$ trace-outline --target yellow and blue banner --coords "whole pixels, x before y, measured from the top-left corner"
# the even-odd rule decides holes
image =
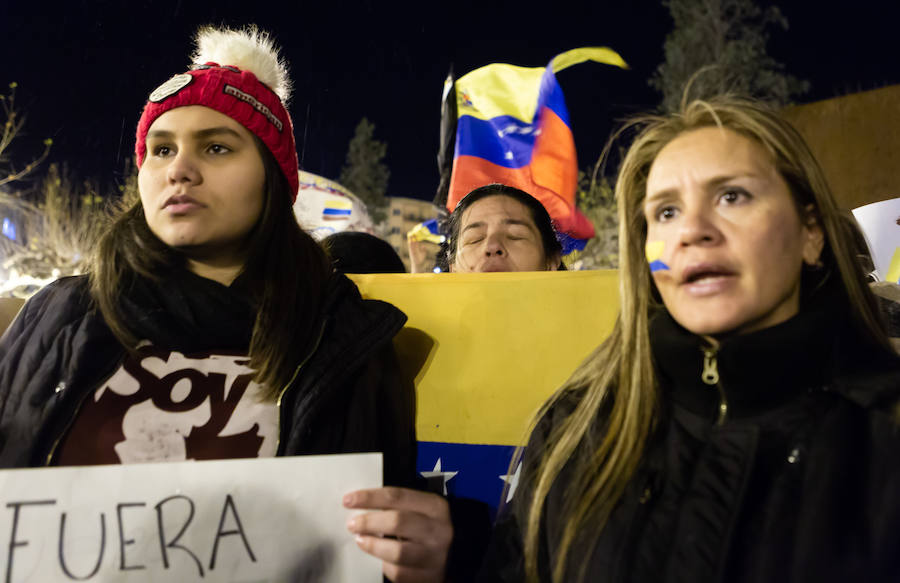
[[[446,237],[440,233],[439,227],[437,223],[437,219],[431,219],[418,224],[407,232],[407,239],[414,241],[424,241],[440,245],[445,241]]]
[[[506,482],[514,483],[516,472],[507,472],[514,448],[525,441],[529,422],[542,403],[568,378],[578,365],[611,331],[617,312],[617,271],[601,271],[352,275],[364,297],[389,301],[407,314],[409,320],[394,342],[400,364],[415,382],[417,394],[418,471],[423,477],[441,480],[447,493],[483,500],[496,509]]]
[[[351,200],[345,199],[332,198],[325,201],[322,217],[323,220],[336,220],[349,218],[351,216],[353,205]]]
[[[628,64],[614,51],[605,47],[576,48],[554,57],[546,67],[529,68],[497,63],[484,66],[459,78],[455,83],[457,120],[455,149],[446,206],[451,212],[464,195],[473,189],[494,182],[504,183],[531,193],[545,206],[559,231],[575,239],[588,239],[594,236],[594,225],[575,208],[577,177],[577,160],[568,112],[555,73],[575,64],[590,61],[626,68]]]

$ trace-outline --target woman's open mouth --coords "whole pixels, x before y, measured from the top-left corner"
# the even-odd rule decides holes
[[[682,281],[681,285],[686,288],[689,293],[696,295],[711,295],[722,291],[731,285],[737,279],[737,273],[729,268],[720,265],[708,264],[698,264],[689,267],[682,272]]]

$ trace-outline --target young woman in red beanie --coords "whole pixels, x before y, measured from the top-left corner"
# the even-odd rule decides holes
[[[152,91],[139,121],[136,144],[139,195],[115,218],[99,242],[90,275],[60,279],[31,298],[0,342],[0,467],[101,464],[383,451],[385,483],[400,486],[411,482],[415,474],[414,392],[399,376],[391,341],[407,318],[390,304],[362,299],[351,281],[333,272],[323,251],[297,224],[291,207],[298,190],[298,165],[290,116],[286,108],[290,89],[286,69],[268,35],[251,28],[239,31],[209,28],[200,30],[192,67]],[[400,489],[408,498],[445,512],[446,504],[438,497]],[[442,568],[449,543],[449,534],[423,559]],[[384,567],[392,575],[403,575],[408,559],[395,558]],[[414,524],[430,524],[426,518],[407,511]],[[422,570],[422,560],[413,560],[411,568]],[[449,533],[448,517],[439,521]]]

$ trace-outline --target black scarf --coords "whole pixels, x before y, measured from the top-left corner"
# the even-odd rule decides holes
[[[868,345],[851,324],[845,296],[833,290],[825,290],[805,303],[798,314],[783,323],[754,332],[721,338],[717,354],[720,383],[728,395],[730,418],[752,416],[777,407],[810,390],[816,390],[847,373],[855,373],[869,365],[860,349]],[[699,414],[712,417],[719,401],[717,391],[700,380],[704,362],[703,346],[708,342],[679,325],[667,312],[661,311],[651,321],[650,332],[654,358],[662,387],[675,402]]]
[[[136,276],[118,302],[129,329],[141,340],[148,340],[157,346],[181,352],[197,352],[211,349],[248,350],[256,313],[247,285],[239,276],[230,287],[196,275],[185,269],[176,269],[166,276],[157,280]]]

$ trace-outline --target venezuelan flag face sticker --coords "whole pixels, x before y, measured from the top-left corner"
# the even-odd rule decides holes
[[[661,260],[665,246],[665,241],[647,241],[645,248],[645,253],[650,269],[651,273],[662,270],[670,270],[669,266]]]

